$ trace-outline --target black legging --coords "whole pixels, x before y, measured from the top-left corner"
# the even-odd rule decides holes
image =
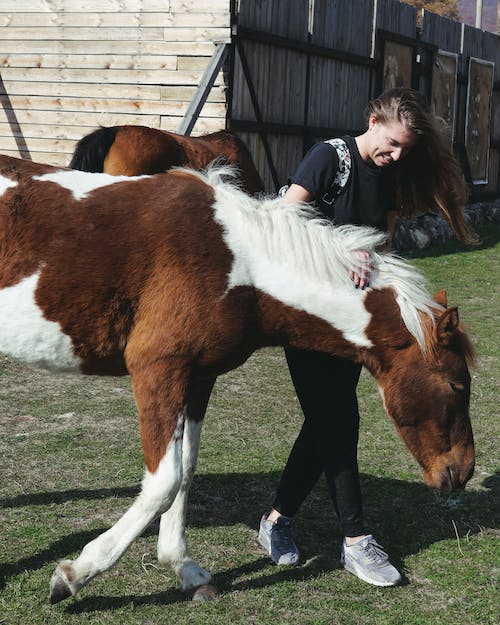
[[[361,366],[343,358],[288,348],[285,352],[293,383],[304,414],[304,422],[300,433],[293,447],[281,478],[273,507],[285,516],[292,518],[323,472],[327,481],[333,503],[343,532],[345,536],[357,536],[363,534],[362,504],[357,459],[357,449],[359,425],[359,416],[356,392]]]

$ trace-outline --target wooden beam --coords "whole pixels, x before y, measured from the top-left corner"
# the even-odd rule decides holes
[[[199,114],[204,105],[210,91],[216,80],[218,74],[221,69],[226,58],[229,46],[227,43],[218,44],[208,65],[202,77],[197,90],[193,98],[177,131],[180,134],[189,135],[195,124]]]

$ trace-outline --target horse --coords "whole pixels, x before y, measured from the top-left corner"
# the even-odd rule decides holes
[[[0,155],[0,352],[37,366],[101,375],[130,375],[138,412],[145,468],[140,494],[115,525],[87,544],[76,559],[60,561],[50,581],[50,599],[53,604],[75,594],[92,579],[112,567],[136,538],[159,516],[158,558],[161,564],[172,564],[183,591],[197,593],[197,598],[213,596],[212,576],[191,558],[185,536],[187,495],[196,466],[202,422],[216,377],[243,364],[254,351],[265,346],[287,346],[339,355],[363,364],[377,380],[385,409],[411,453],[422,467],[425,483],[444,492],[463,488],[474,471],[474,446],[469,411],[470,373],[475,352],[454,306],[448,306],[444,290],[430,297],[423,276],[403,259],[376,251],[384,236],[367,227],[334,226],[319,218],[309,205],[289,203],[280,198],[253,198],[240,190],[224,167],[201,172],[181,168],[152,176],[131,177],[74,171]],[[370,289],[356,289],[348,273],[358,269],[359,249],[368,250],[373,269]]]
[[[132,176],[136,175],[162,173],[175,166],[185,166],[203,171],[213,160],[224,160],[228,163],[237,166],[242,188],[250,194],[257,194],[263,191],[262,182],[247,147],[236,135],[226,131],[220,131],[196,137],[187,136],[148,127],[135,125],[102,127],[85,136],[78,142],[69,165],[70,168],[91,172],[102,172],[111,174]]]

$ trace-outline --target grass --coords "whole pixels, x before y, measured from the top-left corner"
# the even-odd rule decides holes
[[[128,380],[55,375],[0,359],[0,441],[0,625],[188,624],[353,625],[491,625],[498,622],[498,518],[497,407],[499,366],[496,318],[498,307],[498,229],[485,228],[481,248],[468,252],[456,244],[432,249],[411,260],[428,276],[431,290],[447,286],[450,302],[459,304],[461,317],[468,327],[479,354],[478,368],[473,372],[472,411],[477,453],[477,470],[465,494],[442,498],[424,487],[420,471],[382,411],[374,382],[363,373],[359,392],[362,421],[360,461],[367,522],[407,578],[405,586],[383,590],[363,583],[338,568],[340,535],[324,485],[320,482],[296,518],[296,536],[306,561],[302,567],[283,570],[272,565],[257,544],[256,531],[261,513],[269,507],[280,473],[302,420],[280,350],[262,350],[241,368],[221,378],[216,385],[205,424],[198,472],[192,488],[188,534],[194,556],[213,573],[223,596],[211,603],[191,603],[177,590],[172,572],[159,569],[155,557],[155,526],[136,542],[112,571],[95,580],[75,598],[52,607],[48,602],[48,581],[58,560],[76,556],[83,545],[115,522],[135,497],[143,470],[134,402]]]

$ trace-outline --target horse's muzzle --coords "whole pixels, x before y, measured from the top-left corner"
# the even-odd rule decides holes
[[[444,493],[449,493],[456,490],[463,490],[473,474],[475,465],[474,459],[459,464],[455,463],[447,463],[438,469],[424,472],[424,480],[427,485]]]

